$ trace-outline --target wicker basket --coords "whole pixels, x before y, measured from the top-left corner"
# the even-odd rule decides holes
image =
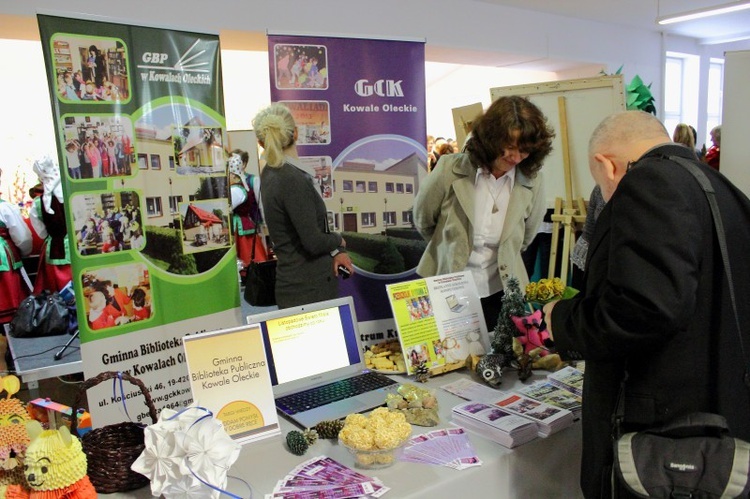
[[[149,483],[149,479],[143,475],[131,470],[131,466],[145,448],[143,425],[131,422],[124,422],[95,429],[82,436],[82,446],[88,462],[87,473],[97,492],[106,494],[127,491],[143,487]],[[139,387],[145,399],[152,422],[156,423],[158,414],[148,390],[142,381],[128,374],[109,371],[87,380],[81,386],[76,396],[75,408],[81,407],[82,398],[86,390],[104,381],[119,377]],[[72,417],[72,433],[76,435],[77,417]]]

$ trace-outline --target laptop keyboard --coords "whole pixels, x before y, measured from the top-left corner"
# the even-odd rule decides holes
[[[276,400],[276,405],[287,414],[294,414],[308,410],[374,390],[398,383],[389,378],[372,372],[368,372],[353,377],[341,380],[297,393],[281,397]]]

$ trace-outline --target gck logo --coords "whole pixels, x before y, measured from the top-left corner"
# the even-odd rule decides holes
[[[395,81],[393,80],[378,80],[371,84],[370,84],[368,79],[361,79],[356,82],[354,88],[356,94],[363,97],[368,97],[374,94],[383,97],[404,97],[403,91],[401,87],[402,80]]]

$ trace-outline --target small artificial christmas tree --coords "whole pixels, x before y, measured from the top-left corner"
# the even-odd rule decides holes
[[[506,284],[508,284],[503,297],[501,308],[491,342],[492,352],[502,356],[505,365],[510,365],[514,362],[516,357],[513,351],[513,339],[519,331],[510,316],[522,316],[527,314],[527,310],[525,305],[524,296],[520,288],[520,283],[516,277],[511,277]]]

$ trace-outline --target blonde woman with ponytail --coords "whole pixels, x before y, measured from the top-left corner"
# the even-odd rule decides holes
[[[345,250],[346,243],[341,234],[329,231],[326,207],[312,176],[299,159],[296,146],[297,128],[289,109],[281,104],[275,103],[257,113],[252,123],[259,145],[263,148],[266,164],[261,173],[261,187],[260,197],[265,219],[277,258],[276,302],[281,309],[336,298],[338,294],[338,278],[341,267],[353,275],[354,269],[351,260]]]

